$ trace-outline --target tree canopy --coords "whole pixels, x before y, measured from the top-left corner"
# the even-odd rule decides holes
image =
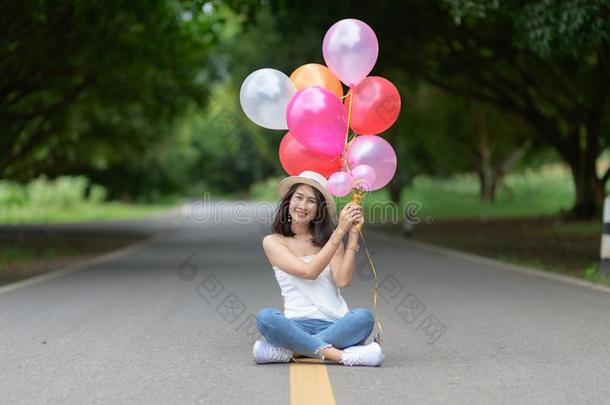
[[[321,44],[325,31],[340,18],[355,17],[366,21],[378,35],[381,53],[372,74],[393,80],[403,96],[403,113],[391,132],[383,134],[396,146],[400,162],[398,182],[391,187],[394,197],[401,184],[419,173],[445,174],[474,168],[482,178],[482,188],[491,187],[526,150],[552,149],[571,169],[576,191],[575,216],[590,217],[598,215],[610,171],[598,173],[595,164],[610,142],[608,89],[610,85],[610,0],[408,0],[399,2],[383,0],[374,4],[355,1],[329,2],[319,1],[301,2],[232,0],[222,1],[58,1],[32,0],[24,3],[2,2],[0,8],[3,33],[0,39],[0,177],[25,181],[43,172],[51,176],[74,173],[85,174],[108,187],[112,195],[140,195],[190,189],[194,183],[212,191],[236,191],[281,169],[276,154],[282,134],[252,126],[239,110],[239,86],[248,73],[260,67],[274,67],[288,74],[300,65],[311,62],[323,63]]]
[[[576,191],[576,200],[573,212],[576,216],[591,217],[599,213],[606,183],[610,175],[610,171],[598,175],[595,162],[610,141],[608,90],[610,86],[610,2],[606,0],[575,0],[571,1],[549,0],[528,1],[508,0],[482,1],[472,0],[412,0],[398,2],[382,1],[375,4],[356,2],[343,2],[341,8],[324,2],[291,3],[273,2],[275,13],[284,26],[297,27],[287,35],[299,36],[301,28],[316,26],[322,33],[334,21],[347,15],[366,20],[381,38],[380,55],[376,72],[390,75],[394,72],[400,71],[457,95],[501,109],[524,121],[531,128],[534,139],[553,148],[571,168]]]

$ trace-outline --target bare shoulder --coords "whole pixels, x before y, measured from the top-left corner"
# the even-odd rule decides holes
[[[263,246],[264,250],[268,253],[271,249],[277,248],[279,246],[286,246],[286,245],[283,239],[283,236],[278,234],[269,234],[264,237],[262,241]]]
[[[263,238],[263,244],[275,244],[280,243],[284,244],[283,237],[282,235],[275,233],[267,235]]]
[[[284,258],[289,256],[290,251],[288,247],[287,243],[282,235],[278,234],[271,234],[264,237],[262,243],[264,251],[270,263],[274,266],[281,262]]]

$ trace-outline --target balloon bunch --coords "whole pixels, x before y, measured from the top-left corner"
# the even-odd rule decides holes
[[[397,164],[396,155],[391,145],[378,135],[389,128],[398,119],[401,103],[399,92],[391,82],[381,77],[368,76],[377,61],[379,47],[375,32],[365,23],[356,19],[344,19],[336,23],[326,32],[323,42],[323,56],[327,66],[312,63],[301,66],[292,73],[290,77],[275,69],[260,69],[250,74],[243,83],[240,92],[240,99],[243,110],[250,119],[262,127],[273,129],[289,129],[280,143],[279,156],[283,167],[289,175],[297,175],[306,170],[316,171],[328,178],[328,189],[333,195],[342,197],[352,192],[352,201],[359,204],[364,191],[378,190],[390,182],[395,173]],[[378,290],[377,273],[359,224],[358,229],[364,243],[365,251],[375,278],[374,299],[375,318],[380,331],[373,339],[381,345],[383,331],[376,314]],[[350,88],[344,96],[342,82]],[[354,131],[350,140],[350,127]]]
[[[375,32],[365,23],[356,19],[344,19],[332,25],[325,35],[323,42],[323,56],[327,66],[313,63],[300,66],[289,77],[277,70],[267,68],[258,70],[250,74],[243,83],[240,92],[240,99],[243,110],[250,119],[262,127],[273,129],[288,129],[280,144],[279,153],[281,164],[288,174],[296,175],[305,170],[313,170],[328,178],[328,188],[333,195],[341,197],[353,191],[359,195],[363,191],[372,191],[385,187],[395,174],[397,161],[395,152],[390,144],[378,135],[389,128],[397,119],[400,111],[401,101],[398,89],[389,81],[379,76],[368,76],[377,60],[379,47]],[[342,82],[350,88],[344,96]],[[350,140],[349,128],[354,131]]]

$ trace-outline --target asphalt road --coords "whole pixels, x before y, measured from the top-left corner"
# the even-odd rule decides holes
[[[153,226],[158,238],[101,263],[0,293],[0,402],[5,403],[135,403],[290,404],[290,366],[285,364],[255,365],[250,351],[257,334],[251,321],[261,307],[282,307],[281,293],[261,247],[261,238],[268,233],[269,222],[243,208],[238,216],[216,202],[198,213],[199,223],[188,217],[178,226],[150,221],[129,222],[125,228]],[[385,363],[379,368],[326,365],[336,404],[497,404],[610,404],[610,293],[508,270],[503,267],[457,257],[369,232],[363,228],[381,281],[378,313],[384,332]],[[372,307],[372,279],[361,252],[355,281],[342,292],[350,307]]]

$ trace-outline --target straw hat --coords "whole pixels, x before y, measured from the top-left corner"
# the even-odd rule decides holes
[[[289,176],[279,182],[277,188],[280,199],[284,197],[292,185],[299,183],[307,184],[315,188],[321,192],[325,198],[328,210],[331,218],[335,216],[336,212],[336,204],[333,195],[327,190],[327,179],[322,175],[313,171],[303,171],[297,176]]]

